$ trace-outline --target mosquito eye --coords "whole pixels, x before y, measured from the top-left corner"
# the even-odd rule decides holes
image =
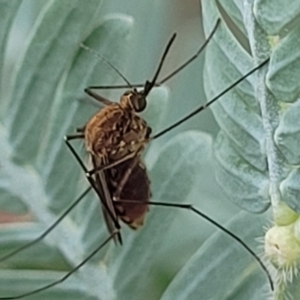
[[[134,108],[135,111],[137,112],[141,112],[141,111],[145,110],[147,104],[146,100],[144,96],[138,95],[140,96],[134,97],[132,97],[132,104]]]

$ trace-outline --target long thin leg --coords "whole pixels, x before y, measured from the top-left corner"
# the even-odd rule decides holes
[[[267,268],[262,261],[250,247],[242,240],[236,235],[232,232],[224,227],[220,224],[190,204],[167,203],[165,202],[155,202],[151,201],[147,202],[146,201],[128,200],[121,199],[119,202],[130,203],[138,204],[143,205],[146,203],[149,205],[161,206],[168,207],[179,208],[183,209],[190,210],[203,218],[218,228],[226,233],[235,240],[243,246],[255,259],[266,274],[272,291],[274,290],[274,286],[272,278]]]
[[[199,56],[206,47],[211,40],[215,33],[221,21],[222,20],[218,19],[213,29],[208,37],[203,44],[195,54],[179,67],[172,72],[157,83],[159,85],[160,85],[167,81],[171,78],[178,73],[192,62]]]
[[[107,227],[110,232],[112,227],[111,222],[107,216],[107,211],[112,214],[114,214],[116,221],[117,217],[115,210],[113,201],[117,201],[120,197],[122,191],[132,172],[134,168],[138,162],[138,157],[141,153],[143,149],[145,144],[143,142],[138,150],[127,156],[126,156],[119,160],[110,164],[104,165],[97,167],[90,171],[86,173],[87,178],[92,178],[93,175],[96,175],[96,181],[99,185],[103,182],[102,186],[106,186],[106,182],[101,180],[106,180],[103,177],[103,171],[114,167],[130,159],[133,159],[132,163],[130,164],[125,173],[121,179],[118,185],[117,189],[113,195],[109,194],[106,198],[105,192],[109,190],[103,190],[103,194],[105,207],[107,206],[109,210],[104,210],[103,212]],[[118,239],[121,245],[122,243],[121,233],[118,233]],[[105,199],[110,199],[112,202],[105,201]],[[93,163],[94,166],[97,164]]]
[[[79,133],[83,134],[85,130],[85,126],[86,128],[85,124],[83,127],[80,127],[76,128],[76,132]],[[81,137],[84,138],[84,135]]]
[[[75,150],[70,143],[71,140],[78,139],[84,139],[84,135],[82,134],[78,134],[74,135],[69,135],[64,137],[64,140],[69,149],[76,159],[78,163],[79,163],[81,167],[85,172],[86,174],[87,170],[84,164],[79,156]]]
[[[123,189],[131,174],[133,170],[139,161],[138,157],[141,153],[144,147],[144,143],[142,143],[142,146],[135,152],[117,161],[107,165],[102,166],[95,168],[87,173],[88,177],[98,172],[111,168],[120,164],[130,159],[134,159],[133,160],[131,164],[127,169],[125,173],[119,183],[117,189],[113,196],[113,200],[117,202],[119,198]]]
[[[78,162],[83,170],[84,170],[87,179],[94,190],[97,194],[100,200],[104,197],[103,196],[99,191],[95,182],[91,176],[88,176],[88,171],[86,167],[81,159],[78,154],[70,143],[69,141],[74,139],[77,138],[78,135],[75,135],[71,136],[65,136],[64,139],[67,146]],[[120,225],[117,219],[109,208],[106,202],[102,200],[101,202],[105,208],[107,212],[110,216],[113,221],[114,224],[116,229],[120,229]]]
[[[30,247],[38,242],[48,235],[64,218],[69,212],[81,202],[91,189],[93,187],[89,187],[65,210],[57,220],[40,235],[36,238],[30,242],[16,249],[11,252],[0,258],[0,262],[4,261],[22,251]]]
[[[166,48],[160,61],[159,65],[155,74],[152,80],[153,81],[146,81],[143,91],[144,92],[142,92],[145,97],[147,96],[154,86],[161,70],[166,57],[176,37],[176,34],[173,34]]]
[[[182,123],[194,116],[211,105],[230,90],[234,87],[240,83],[246,78],[256,71],[269,62],[270,58],[268,58],[260,64],[251,70],[232,84],[211,100],[204,105],[201,106],[197,108],[187,115],[170,126],[156,134],[150,138],[152,140],[157,138],[163,135],[167,132],[173,129],[178,126]]]
[[[118,234],[119,230],[116,230],[99,246],[88,256],[79,264],[64,276],[62,278],[42,287],[33,291],[20,295],[8,297],[0,297],[1,300],[7,299],[5,300],[19,299],[32,295],[36,294],[56,285],[63,282],[75,272],[79,269],[88,261],[100,251],[114,236]]]
[[[83,91],[93,98],[98,101],[107,106],[112,104],[115,103],[111,101],[94,92],[89,88],[87,88]]]
[[[87,176],[91,176],[98,172],[113,168],[114,167],[130,159],[131,159],[136,156],[142,151],[143,147],[142,147],[135,152],[133,152],[112,163],[106,164],[108,165],[103,165],[95,168],[91,170],[86,172],[87,174]],[[147,142],[147,140],[144,141]]]
[[[100,171],[97,173],[92,177],[88,174],[86,174],[87,177],[91,177],[94,181],[97,188],[97,192],[100,192],[100,195],[102,195],[101,199],[102,207],[103,214],[108,231],[111,233],[115,230],[115,223],[114,219],[118,221],[118,217],[114,204],[112,200],[111,193],[108,187],[108,181],[107,183],[108,178],[105,173],[104,171]],[[97,162],[94,156],[91,155],[92,165],[93,163],[94,168],[98,167],[97,166]],[[122,241],[121,234],[120,231],[117,237],[118,239],[114,239],[116,243],[118,241],[121,245]],[[106,161],[105,159],[106,158],[102,159],[100,165]],[[113,219],[109,216],[113,215]],[[108,209],[105,208],[107,207]]]
[[[89,187],[68,207],[56,221],[39,236],[30,242],[12,251],[4,256],[0,258],[0,262],[2,262],[6,260],[20,252],[30,247],[38,242],[48,235],[63,219],[74,207],[76,207],[91,189],[91,187]],[[82,138],[82,137],[81,133],[80,135],[75,135],[70,137],[70,139],[73,139]]]
[[[218,19],[213,29],[208,37],[204,43],[194,55],[168,75],[158,82],[153,85],[155,86],[159,86],[170,79],[171,78],[176,74],[186,67],[188,65],[197,58],[207,45],[212,38],[216,31],[221,21],[222,20]],[[112,86],[91,86],[87,89],[121,89],[128,88],[128,85],[116,85]],[[145,87],[145,84],[131,84],[131,88]],[[155,79],[156,81],[156,77],[154,77]]]

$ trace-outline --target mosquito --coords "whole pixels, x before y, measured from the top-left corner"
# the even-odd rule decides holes
[[[91,189],[95,191],[100,199],[105,221],[111,235],[79,264],[62,278],[38,289],[20,295],[8,297],[0,297],[0,299],[20,299],[38,293],[64,281],[81,267],[109,242],[113,239],[118,243],[122,244],[120,220],[128,224],[131,228],[136,229],[143,225],[145,216],[151,205],[170,207],[189,210],[202,217],[226,233],[234,239],[251,254],[266,274],[272,291],[274,290],[273,281],[267,268],[255,252],[236,235],[206,215],[190,204],[185,204],[158,202],[151,201],[150,182],[141,156],[149,142],[160,137],[208,107],[237,85],[264,65],[268,63],[269,59],[267,59],[240,78],[204,105],[197,108],[167,128],[151,136],[151,129],[146,122],[139,115],[146,107],[147,103],[146,98],[154,87],[162,85],[196,59],[212,38],[220,23],[219,19],[206,41],[194,55],[174,71],[158,82],[158,77],[170,48],[176,38],[176,34],[173,35],[166,47],[152,81],[146,81],[144,85],[139,84],[133,85],[112,65],[104,59],[125,81],[127,85],[111,86],[91,86],[85,89],[86,93],[106,106],[92,117],[83,128],[78,129],[76,134],[64,137],[66,144],[84,171],[90,187],[84,191],[78,199],[62,214],[60,218],[41,235],[30,243],[12,252],[1,258],[0,262],[31,246],[43,238],[56,227],[63,218],[80,202]],[[92,170],[88,170],[70,142],[78,139],[84,140],[93,166]],[[112,89],[114,88],[131,88],[122,95],[119,103],[113,102],[92,91],[98,89]]]

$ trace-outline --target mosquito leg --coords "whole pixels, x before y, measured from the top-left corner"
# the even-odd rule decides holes
[[[87,194],[91,189],[93,187],[89,187],[70,205],[54,223],[39,236],[38,237],[27,244],[18,248],[11,252],[0,258],[0,262],[2,262],[6,260],[20,252],[30,247],[38,242],[48,235],[64,218],[74,207],[76,207]],[[77,136],[72,136],[68,138],[70,139],[81,138],[81,135],[75,135]]]
[[[75,134],[77,135],[72,135],[66,136],[65,135],[64,140],[67,146],[78,162],[83,170],[84,170],[86,174],[87,170],[84,164],[78,154],[73,147],[70,142],[71,140],[78,139],[84,139],[84,135],[82,134]]]
[[[93,178],[91,176],[99,172],[104,170],[109,169],[122,163],[132,158],[137,155],[137,153],[141,151],[142,148],[137,151],[138,152],[133,152],[130,154],[117,161],[110,164],[109,164],[95,168],[92,170],[88,171],[86,167],[76,151],[75,150],[69,141],[75,139],[84,138],[84,135],[80,134],[76,135],[72,135],[64,137],[65,142],[69,149],[76,159],[86,174],[88,179],[89,178]]]
[[[251,70],[228,87],[225,89],[219,94],[205,104],[197,108],[184,117],[179,120],[151,137],[150,140],[153,140],[163,135],[167,132],[170,131],[184,122],[197,114],[211,105],[215,102],[230,90],[234,87],[236,86],[253,73],[269,62],[270,58],[267,58],[267,59],[257,66]]]
[[[22,246],[17,249],[13,250],[13,251],[0,258],[0,262],[2,262],[6,260],[20,252],[30,247],[35,244],[41,240],[51,232],[63,219],[85,196],[91,189],[91,187],[89,187],[65,210],[62,214],[48,229],[35,239],[27,244]],[[70,136],[70,140],[71,139],[81,138],[81,135],[73,135],[75,136]]]
[[[92,181],[92,176],[96,174],[96,181],[99,185],[103,187],[103,199],[106,201],[101,201],[105,208],[104,215],[105,219],[108,212],[114,222],[114,224],[118,222],[118,219],[115,213],[115,210],[112,202],[107,201],[108,197],[113,201],[117,201],[124,187],[134,168],[138,162],[138,158],[137,158],[140,154],[144,146],[144,142],[141,147],[136,151],[125,157],[117,161],[107,165],[96,167],[92,170],[86,173],[87,179]],[[128,159],[133,159],[133,161],[128,168],[122,178],[118,186],[117,190],[112,199],[107,187],[103,172],[105,169],[109,169],[120,164],[125,161],[130,160]],[[117,234],[120,244],[122,244],[122,240],[120,232]],[[110,223],[107,219],[106,223],[110,231],[111,224],[110,226],[109,222]],[[96,192],[99,193],[97,188],[95,185]],[[114,226],[119,229],[120,225],[118,224],[119,227]]]
[[[101,199],[102,199],[101,203],[105,208],[107,212],[110,216],[113,221],[114,224],[116,229],[120,229],[120,226],[118,221],[111,210],[107,205],[106,201],[102,198],[105,196],[101,193],[97,187],[97,185],[93,178],[89,176],[88,171],[86,167],[81,159],[78,154],[73,147],[70,142],[70,140],[76,139],[85,137],[81,134],[77,134],[79,135],[65,136],[64,139],[67,146],[78,162],[85,173],[88,181],[94,190],[97,194],[100,200]]]
[[[122,199],[118,202],[131,203],[144,205],[145,203],[149,205],[150,205],[179,208],[189,210],[200,216],[227,234],[232,238],[235,240],[251,254],[258,263],[262,269],[266,274],[269,281],[270,287],[273,292],[274,290],[274,286],[272,278],[267,268],[262,261],[252,249],[241,239],[235,234],[231,231],[227,229],[217,222],[190,204],[167,203],[165,202],[155,202],[149,201],[149,202],[134,200],[128,200]]]
[[[78,133],[82,133],[83,134],[85,130],[85,126],[77,128],[76,129],[77,134]]]
[[[0,297],[0,300],[9,299],[19,299],[32,295],[36,294],[56,285],[63,282],[74,273],[79,269],[94,256],[111,240],[113,239],[115,235],[117,235],[119,231],[115,230],[116,231],[112,232],[110,236],[99,246],[88,256],[79,264],[64,276],[60,279],[53,282],[40,288],[24,294],[16,296],[8,297]]]
[[[89,86],[88,89],[127,89],[130,87],[127,85],[115,85],[111,86],[110,85],[106,86]],[[144,83],[142,84],[136,84],[130,85],[134,88],[140,88],[144,87]]]
[[[92,170],[86,172],[87,174],[87,176],[91,176],[97,173],[105,170],[110,169],[132,158],[136,156],[137,154],[137,152],[133,152],[128,155],[112,163],[105,165],[97,167]],[[138,151],[140,151],[139,149]]]
[[[157,79],[159,75],[166,57],[176,37],[176,32],[171,38],[166,47],[162,57],[160,61],[159,65],[152,80],[153,81],[146,81],[145,86],[143,92],[144,96],[146,97],[150,92],[155,85]]]
[[[167,81],[183,69],[198,57],[206,47],[211,40],[215,33],[221,21],[222,20],[218,19],[213,29],[207,39],[206,39],[204,43],[195,54],[184,63],[167,76],[158,82],[157,84],[160,85]]]
[[[132,156],[136,157],[140,150],[138,151],[115,162],[104,166],[97,167],[90,171],[86,172],[86,176],[93,186],[100,198],[106,199],[110,198],[112,201],[116,201],[119,197],[131,173],[134,166],[130,166],[127,170],[119,185],[115,195],[112,200],[107,187],[103,172],[104,170],[109,169],[120,164],[121,163],[128,160],[132,158]],[[101,202],[105,208],[104,216],[106,219],[106,223],[109,229],[110,227],[109,222],[106,217],[107,212],[115,224],[113,225],[118,229],[120,229],[120,225],[119,225],[117,217],[114,210],[113,203],[106,200]],[[99,185],[100,183],[103,188],[103,196],[100,195],[95,183],[92,183],[93,180],[92,175],[96,175],[96,182],[98,178]],[[122,241],[120,231],[117,236],[121,245]],[[136,158],[133,162],[138,161]]]
[[[48,235],[64,218],[72,209],[78,205],[81,201],[88,193],[91,189],[93,187],[89,187],[66,209],[56,221],[39,236],[27,244],[16,249],[11,252],[0,258],[0,262],[2,262],[6,260],[20,252],[30,247],[38,242]]]
[[[92,91],[91,88],[87,88],[83,91],[87,94],[98,101],[107,106],[108,105],[110,105],[114,103],[114,102],[111,101],[107,99]]]
[[[84,139],[84,135],[81,133],[82,134],[77,134],[66,136],[65,135],[65,140],[69,140],[68,141],[70,140],[79,139]]]
[[[143,149],[144,148],[143,144],[136,152],[134,152],[127,156],[117,161],[107,165],[98,167],[99,168],[95,168],[87,173],[88,177],[98,172],[100,172],[106,169],[109,169],[122,163],[130,159],[134,159],[133,160],[131,164],[126,171],[122,178],[114,195],[113,200],[116,201],[118,200],[124,187],[130,176],[133,170],[138,163],[139,162],[138,157]]]

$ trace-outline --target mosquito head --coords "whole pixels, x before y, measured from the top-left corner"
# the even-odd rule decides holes
[[[121,98],[120,103],[120,104],[123,108],[128,109],[128,108],[134,111],[135,112],[139,112],[143,111],[146,107],[147,103],[146,102],[146,98],[144,94],[140,92],[135,89],[127,91],[126,91]]]

